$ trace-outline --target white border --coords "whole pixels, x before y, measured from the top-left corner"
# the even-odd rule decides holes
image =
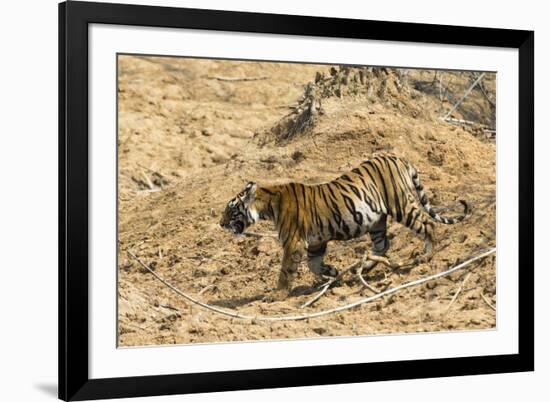
[[[458,46],[411,44],[391,42],[236,33],[102,25],[92,24],[89,29],[90,117],[90,278],[90,361],[89,374],[91,378],[150,375],[316,365],[517,353],[518,313],[517,237],[518,229],[518,55],[516,50]],[[498,329],[488,331],[333,338],[117,349],[116,344],[116,143],[116,52],[310,62],[485,70],[498,72],[497,106],[498,150],[497,155]]]

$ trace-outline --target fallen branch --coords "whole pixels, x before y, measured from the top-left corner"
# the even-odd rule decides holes
[[[452,118],[447,118],[442,119],[446,122],[457,125],[476,126],[480,128],[484,131],[488,131],[491,132],[496,133],[496,130],[492,129],[491,127],[484,124],[472,121],[460,119]]]
[[[146,185],[148,186],[149,190],[154,190],[155,188],[155,187],[149,178],[143,170],[141,173],[145,180]]]
[[[160,189],[163,190],[164,186],[165,176],[157,171],[154,170],[139,163],[137,163],[137,165],[146,170],[152,173],[154,177],[158,180]],[[154,184],[150,179],[145,173],[142,169],[142,174],[145,178],[148,186],[150,190],[154,190],[155,188]]]
[[[358,274],[358,277],[365,288],[369,289],[371,291],[376,294],[379,294],[380,292],[380,291],[373,287],[364,279],[362,275]]]
[[[496,311],[496,307],[492,305],[488,299],[484,296],[483,292],[480,292],[481,297],[484,301],[492,310]]]
[[[159,307],[161,307],[171,310],[178,312],[180,311],[180,310],[168,304],[159,304]]]
[[[447,117],[442,119],[445,121],[451,123],[459,124],[463,125],[480,126],[478,127],[489,129],[489,126],[483,124],[468,120],[452,118],[451,117]]]
[[[443,102],[443,93],[442,86],[443,86],[442,82],[443,72],[439,77],[439,94],[440,102]],[[437,75],[437,70],[436,73]]]
[[[326,292],[331,286],[342,278],[344,274],[348,272],[353,269],[357,268],[361,262],[354,262],[346,268],[339,273],[336,277],[330,279],[325,283],[320,286],[321,290],[311,299],[306,302],[299,307],[302,309],[311,305],[326,293]]]
[[[137,163],[137,165],[146,170],[147,170],[152,173],[155,174],[160,177],[164,177],[164,175],[157,171],[146,166],[141,164],[142,163]]]
[[[349,309],[397,292],[403,289],[414,286],[445,276],[462,269],[472,263],[488,256],[496,252],[496,248],[491,249],[471,258],[470,259],[447,270],[430,276],[418,279],[381,292],[373,296],[363,298],[351,303],[334,308],[309,314],[280,316],[259,316],[247,315],[225,310],[202,302],[187,294],[172,285],[144,263],[134,254],[131,251],[127,250],[128,255],[134,259],[144,268],[156,278],[169,288],[187,300],[206,309],[213,311],[219,314],[235,318],[258,321],[289,321],[302,320],[324,316]]]
[[[266,233],[248,232],[243,232],[244,236],[251,237],[264,237],[277,238],[279,237],[275,234],[273,233]]]
[[[489,97],[489,95],[486,90],[484,84],[483,86],[483,81],[481,81],[478,83],[478,87],[487,100],[494,109],[496,106],[495,102]],[[475,73],[473,73],[473,79],[475,80],[477,77]]]
[[[131,251],[127,250],[127,254],[134,259],[144,268],[156,278],[172,290],[189,301],[204,308],[218,313],[224,315],[236,318],[249,319],[253,319],[254,317],[243,316],[237,313],[230,312],[204,303],[185,293],[172,285],[155,272],[148,266],[144,263],[134,254]]]
[[[367,249],[362,260],[353,263],[333,278],[321,286],[321,291],[317,293],[314,297],[300,306],[301,309],[309,306],[322,297],[331,286],[342,278],[344,274],[355,268],[359,268],[356,274],[363,285],[364,286],[375,294],[381,293],[379,291],[366,282],[362,275],[364,269],[370,270],[379,263],[381,263],[393,269],[403,268],[406,264],[391,262],[388,258],[369,254]]]
[[[322,286],[322,290],[315,295],[315,296],[300,306],[301,309],[305,308],[311,305],[316,301],[322,297],[326,292],[334,281],[329,281]]]
[[[235,82],[242,81],[253,81],[264,80],[269,78],[268,76],[250,77],[233,77],[213,76],[208,76],[205,78],[209,79],[221,81]]]
[[[380,293],[380,291],[375,288],[368,283],[364,278],[362,275],[362,267],[357,273],[357,275],[360,281],[363,285],[366,288],[372,292],[376,294]]]
[[[198,294],[201,295],[202,295],[209,290],[216,287],[215,286],[214,284],[213,284],[211,284],[206,286],[201,290],[200,290]]]
[[[476,127],[480,128],[484,133],[489,134],[492,138],[496,134],[496,130],[489,127],[489,126],[479,123],[472,121],[460,119],[458,119],[447,117],[449,118],[441,118],[446,122],[452,124],[463,126],[471,126],[475,128]]]
[[[160,188],[154,188],[152,189],[135,190],[131,190],[131,192],[136,193],[149,193],[160,192],[163,190]]]

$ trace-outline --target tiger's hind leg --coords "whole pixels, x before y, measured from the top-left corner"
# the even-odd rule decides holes
[[[403,224],[416,233],[423,236],[424,240],[424,252],[425,258],[430,259],[433,254],[433,245],[435,241],[434,224],[431,220],[430,216],[424,211],[423,207],[416,202],[412,202],[407,205],[406,213],[404,216],[406,217],[404,222],[402,221]]]
[[[383,256],[390,247],[390,241],[387,235],[387,215],[383,215],[371,228],[369,231],[369,234],[372,241],[372,246],[373,254],[377,256]]]
[[[327,276],[336,277],[338,273],[337,269],[330,265],[324,263],[323,259],[326,253],[327,246],[327,242],[315,245],[308,245],[307,251],[308,259],[308,267],[310,271],[319,276]]]

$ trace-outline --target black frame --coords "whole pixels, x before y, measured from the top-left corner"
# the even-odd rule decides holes
[[[405,23],[235,12],[71,1],[59,5],[59,399],[78,400],[205,392],[419,378],[528,371],[534,371],[534,32],[529,31]],[[95,23],[298,35],[516,48],[519,52],[519,254],[519,354],[485,356],[288,368],[99,379],[89,379],[88,374],[88,78],[88,26]]]

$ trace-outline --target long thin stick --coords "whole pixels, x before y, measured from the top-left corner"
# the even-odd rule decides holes
[[[145,180],[145,182],[149,188],[149,190],[154,190],[155,188],[155,187],[149,178],[143,170],[141,173]]]
[[[238,81],[253,81],[264,80],[269,78],[268,76],[252,77],[233,77],[213,76],[209,76],[205,78],[221,81],[237,82]]]
[[[142,163],[137,163],[137,165],[146,170],[150,171],[152,173],[156,174],[161,177],[164,177],[164,175],[157,171],[146,166],[141,164]]]
[[[180,310],[170,305],[166,304],[159,304],[159,307],[161,307],[175,311],[179,312]]]
[[[364,278],[362,274],[364,269],[367,267],[368,268],[369,270],[374,268],[379,262],[380,261],[376,261],[369,257],[368,251],[366,251],[362,261],[361,266],[357,271],[356,274],[360,281],[363,285],[366,288],[376,294],[381,293],[377,289],[371,286]],[[366,267],[368,262],[371,262],[370,266]]]
[[[321,290],[312,298],[300,306],[302,309],[311,305],[316,301],[322,296],[323,296],[330,287],[331,286],[342,278],[344,274],[355,268],[359,266],[360,262],[357,261],[353,263],[345,269],[339,273],[336,277],[332,278],[325,283],[320,286]]]
[[[271,233],[264,233],[248,232],[244,232],[243,235],[249,237],[269,237],[277,239],[277,234]]]
[[[447,122],[454,124],[476,126],[478,126],[484,129],[492,129],[488,126],[483,124],[468,120],[452,118],[448,117],[443,119]]]
[[[349,309],[358,306],[399,291],[406,288],[414,286],[445,276],[462,269],[472,263],[488,256],[496,252],[496,248],[492,248],[448,270],[436,274],[403,284],[394,288],[389,289],[372,296],[360,299],[354,302],[331,309],[320,311],[315,313],[299,315],[277,316],[255,316],[240,314],[215,307],[202,302],[183,292],[169,283],[145,264],[136,256],[131,251],[127,250],[128,255],[137,261],[143,267],[164,284],[175,292],[191,302],[204,308],[226,316],[242,319],[260,321],[287,321],[302,320],[324,316]]]
[[[356,261],[340,272],[337,276],[320,286],[321,290],[312,298],[300,306],[302,309],[311,305],[326,293],[326,292],[331,286],[342,278],[344,274],[355,268],[359,268],[357,275],[364,286],[375,293],[380,293],[367,283],[362,276],[362,272],[364,268],[372,269],[376,265],[381,262],[390,267],[401,267],[402,264],[393,263],[384,257],[371,255],[370,256],[366,250],[362,261]],[[367,267],[366,264],[370,262],[372,264]]]
[[[465,277],[461,284],[455,293],[449,304],[447,306],[445,310],[445,314],[447,312],[455,301],[462,290],[464,286],[464,285],[469,278],[471,274],[472,273],[468,273]]]
[[[480,294],[485,303],[493,310],[496,311],[496,307],[492,305],[488,299],[484,296],[483,292],[480,293]]]
[[[448,113],[444,116],[444,120],[448,118],[464,100],[470,93],[477,84],[482,80],[485,75],[485,73],[481,73],[473,83],[466,91],[462,97],[458,100]]]
[[[485,97],[492,107],[495,107],[495,103],[491,100],[483,84],[483,82],[479,82],[478,86]],[[476,77],[475,72],[474,74],[473,73],[475,79]]]
[[[215,287],[215,285],[213,284],[211,284],[206,286],[201,290],[200,290],[198,294],[201,295],[202,295],[209,290]]]
[[[372,292],[376,294],[378,294],[381,292],[379,291],[368,283],[363,277],[361,272],[360,271],[357,275],[363,286]]]
[[[311,305],[320,298],[324,295],[329,288],[332,283],[335,283],[332,281],[330,281],[324,285],[323,286],[321,291],[317,293],[314,297],[310,299],[300,306],[301,309],[305,308]]]
[[[442,82],[443,73],[441,73],[439,77],[439,94],[440,102],[444,101],[443,100]]]
[[[134,254],[131,251],[127,250],[128,255],[134,259],[144,268],[156,278],[172,290],[189,301],[202,307],[220,314],[236,318],[248,319],[252,319],[255,317],[241,316],[240,314],[231,312],[206,304],[183,292],[177,288],[172,285],[155,272],[148,266],[144,263]]]

